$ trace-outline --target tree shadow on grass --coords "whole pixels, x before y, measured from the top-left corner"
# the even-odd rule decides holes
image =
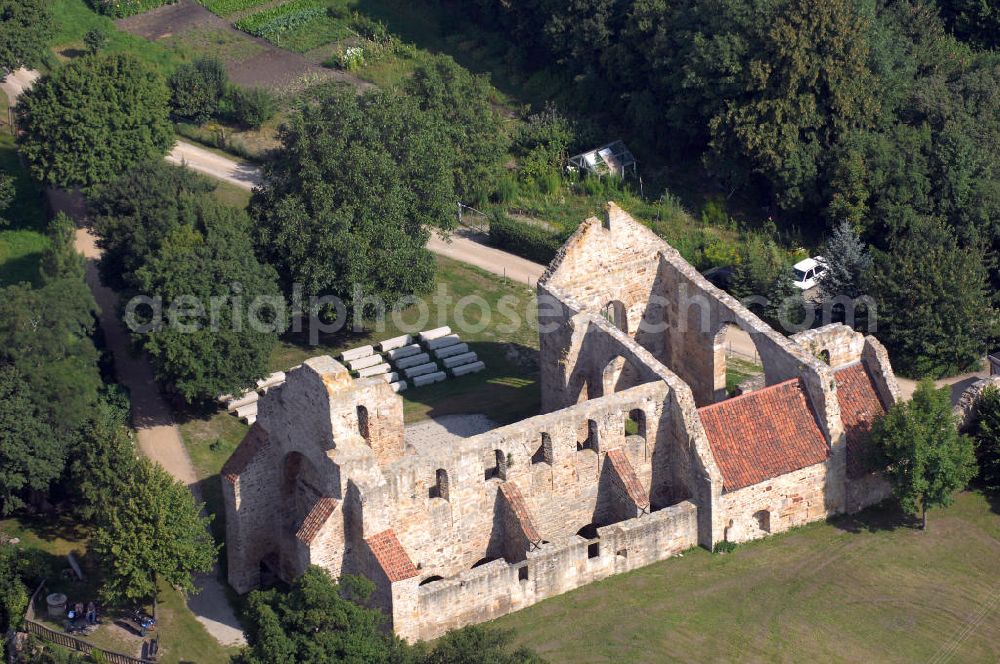
[[[893,498],[876,505],[865,509],[855,514],[841,515],[829,519],[829,523],[835,527],[851,533],[892,531],[901,528],[917,529],[920,525],[920,519],[916,516],[905,513]]]
[[[458,377],[449,376],[444,381],[423,387],[416,387],[411,383],[403,394],[408,401],[427,408],[427,417],[437,418],[449,415],[483,414],[501,425],[512,423],[536,415],[540,412],[541,399],[536,350],[518,344],[497,342],[469,341],[469,351],[477,353],[477,359],[484,362],[486,368],[480,372]]]

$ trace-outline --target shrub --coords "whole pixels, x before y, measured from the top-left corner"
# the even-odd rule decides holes
[[[498,211],[491,215],[489,236],[493,244],[519,256],[539,263],[546,264],[551,261],[565,240],[562,234],[555,234],[538,227],[513,220]]]
[[[179,66],[170,79],[172,98],[171,102],[174,113],[199,123],[205,122],[219,112],[220,104],[225,94],[228,84],[228,76],[222,62],[215,58],[199,58],[192,63]]]
[[[559,172],[554,170],[547,170],[538,176],[536,180],[541,191],[547,194],[554,194],[559,192],[562,186],[562,179]]]
[[[509,174],[501,177],[498,181],[495,196],[497,202],[504,203],[508,203],[516,199],[519,193],[519,188],[517,178]]]
[[[258,87],[246,88],[231,86],[228,97],[233,119],[242,126],[255,129],[259,128],[276,114],[277,104],[272,93],[267,89]]]
[[[736,549],[737,545],[733,542],[727,540],[723,540],[718,542],[714,545],[713,552],[719,554],[731,553]]]

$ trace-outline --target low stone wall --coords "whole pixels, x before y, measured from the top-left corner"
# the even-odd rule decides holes
[[[653,513],[597,529],[598,537],[592,540],[571,536],[542,544],[538,550],[528,552],[526,561],[510,565],[501,558],[453,577],[418,586],[414,579],[392,585],[394,623],[398,635],[411,641],[433,639],[453,628],[496,618],[592,582],[665,559],[697,545],[697,507],[688,500]]]

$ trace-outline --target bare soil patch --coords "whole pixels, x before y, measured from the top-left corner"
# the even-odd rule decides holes
[[[187,55],[213,54],[222,59],[233,82],[246,86],[262,86],[277,89],[293,89],[304,82],[316,82],[326,79],[337,79],[352,83],[354,78],[320,66],[301,55],[277,48],[264,40],[253,37],[237,30],[225,19],[220,18],[192,0],[181,0],[175,4],[164,6],[146,13],[117,21],[118,27],[132,34],[182,50]]]

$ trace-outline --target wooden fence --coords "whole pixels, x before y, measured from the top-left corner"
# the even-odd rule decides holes
[[[35,605],[45,585],[44,580],[33,594],[23,622],[22,631],[35,635],[44,640],[82,653],[89,654],[96,651],[110,664],[154,664],[153,660],[143,659],[104,649],[69,634],[53,630],[34,620],[35,614]]]

